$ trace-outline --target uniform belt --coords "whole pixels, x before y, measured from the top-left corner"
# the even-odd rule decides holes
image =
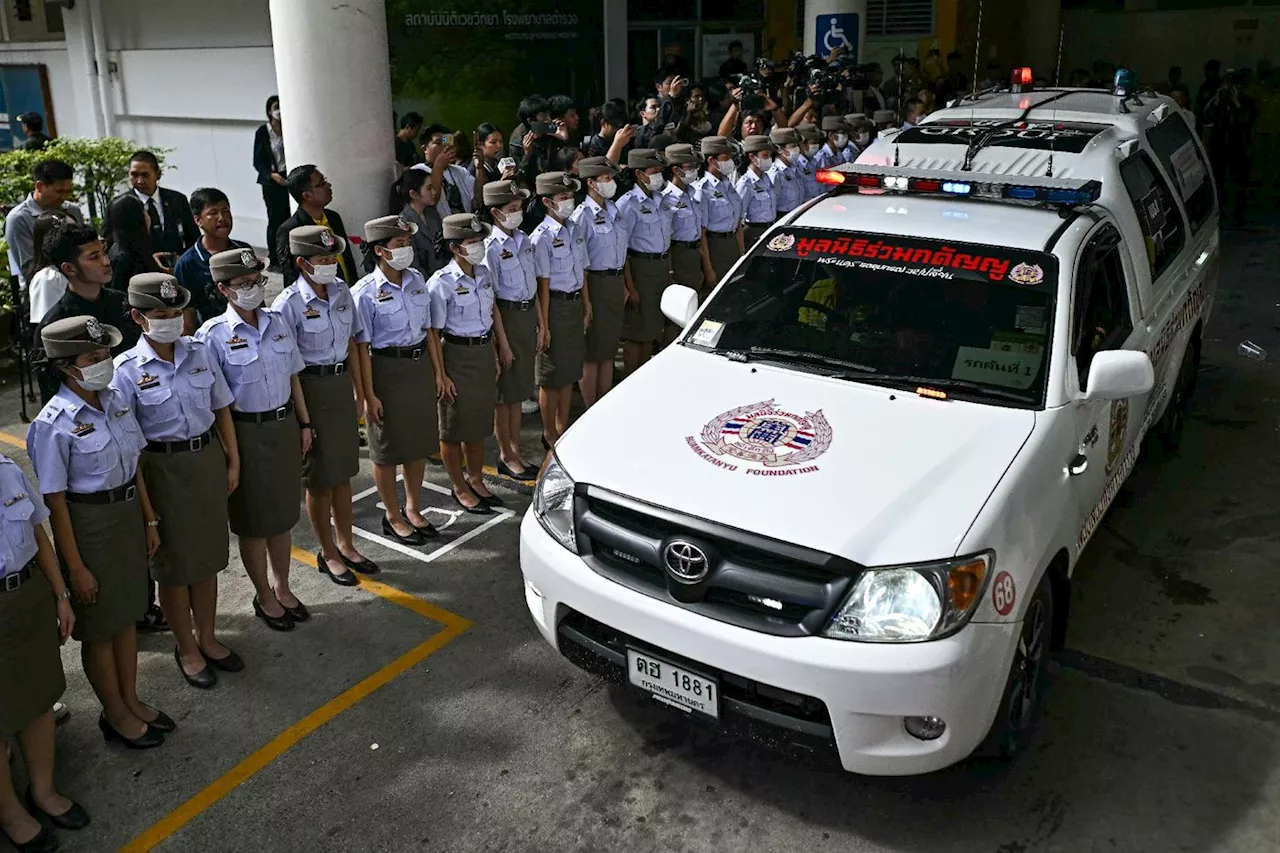
[[[16,591],[25,583],[31,579],[33,568],[36,563],[35,558],[33,558],[17,572],[6,576],[0,580],[0,592],[12,592]]]
[[[620,269],[609,269],[597,270],[589,269],[586,271],[598,276],[614,277],[623,276],[623,269],[619,268]]]
[[[132,478],[129,483],[113,489],[92,493],[80,493],[66,492],[66,499],[70,502],[83,504],[106,505],[124,501],[132,501],[136,496],[136,482]]]
[[[771,226],[775,224],[776,220],[772,221],[764,222],[756,222],[746,221],[744,224],[749,227],[757,227],[766,228]]]
[[[195,452],[199,451],[212,442],[213,430],[211,429],[202,434],[187,440],[166,442],[167,441],[148,441],[146,447],[148,451],[167,454],[186,452]]]
[[[530,310],[535,304],[535,300],[515,300],[497,299],[499,304],[514,310],[523,311]]]
[[[442,336],[444,340],[448,343],[461,346],[484,346],[492,343],[492,333],[485,333],[484,335],[473,337],[456,335],[445,332]]]
[[[394,358],[419,360],[427,350],[425,338],[423,341],[411,346],[392,346],[374,349],[370,350],[373,355]]]
[[[729,231],[725,232],[708,230],[707,233],[708,237],[726,239],[736,237],[736,231]]]
[[[345,374],[347,371],[347,365],[345,360],[334,364],[307,365],[303,368],[302,373],[309,375],[325,377]]]
[[[701,246],[701,240],[690,240],[686,241],[673,239],[671,242],[671,246],[688,249],[699,249]]]
[[[549,295],[551,299],[566,301],[577,301],[582,299],[582,295],[581,290],[571,291],[564,291],[550,290]]]
[[[628,256],[649,260],[663,260],[669,258],[669,251],[658,253],[643,252],[631,250],[628,250]]]
[[[232,410],[231,417],[235,421],[258,424],[270,422],[277,422],[283,420],[294,411],[294,404],[291,399],[282,406],[275,409],[263,412],[244,412]]]

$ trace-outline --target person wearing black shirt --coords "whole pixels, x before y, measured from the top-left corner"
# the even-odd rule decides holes
[[[417,143],[417,137],[424,123],[424,117],[414,111],[405,115],[400,122],[400,126],[395,139],[395,156],[398,167],[402,171],[424,161],[421,150]]]
[[[107,221],[109,229],[109,256],[113,269],[113,276],[108,288],[127,295],[128,283],[134,275],[162,271],[153,256],[151,242],[153,234],[149,229],[148,215],[142,205],[132,194],[118,196],[108,207]]]
[[[509,143],[509,155],[518,162],[522,161],[525,155],[524,146],[524,140],[535,122],[550,123],[550,105],[548,100],[539,94],[533,94],[523,99],[518,106],[517,115],[519,123],[512,133]]]
[[[51,139],[44,131],[43,119],[38,113],[31,112],[18,116],[25,138],[21,150],[32,151],[43,151]]]
[[[748,66],[743,59],[743,47],[741,41],[734,41],[729,44],[729,58],[720,66],[719,73],[720,78],[727,82],[732,82],[731,78],[748,72]]]

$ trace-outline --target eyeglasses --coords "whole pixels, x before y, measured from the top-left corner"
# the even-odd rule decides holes
[[[226,285],[233,290],[244,290],[261,285],[265,285],[267,280],[265,276],[257,276],[254,279]]]

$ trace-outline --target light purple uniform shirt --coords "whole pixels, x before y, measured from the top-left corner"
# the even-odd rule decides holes
[[[265,308],[257,309],[258,327],[241,320],[233,305],[228,305],[226,312],[207,321],[197,333],[197,339],[206,343],[216,359],[234,398],[232,409],[248,413],[268,412],[284,406],[291,399],[291,378],[305,367],[293,330],[280,314]]]
[[[147,441],[173,442],[189,440],[208,432],[215,422],[215,411],[231,405],[233,397],[217,360],[207,345],[193,338],[184,337],[175,342],[173,364],[158,356],[145,334],[134,347],[115,358],[116,371],[112,385],[133,408]]]

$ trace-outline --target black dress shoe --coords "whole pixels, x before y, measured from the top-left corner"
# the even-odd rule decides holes
[[[552,445],[548,441],[544,432],[541,435],[541,442],[543,449],[549,451],[552,449]]]
[[[501,507],[505,506],[505,502],[496,496],[491,494],[486,496],[482,496],[477,493],[475,493],[482,503],[483,504],[491,508],[496,507]]]
[[[26,802],[29,812],[34,816],[44,816],[55,828],[72,831],[76,831],[87,827],[90,823],[90,817],[87,811],[77,803],[73,802],[69,808],[61,814],[55,815],[40,808],[35,801],[30,786],[26,792]]]
[[[294,620],[287,608],[281,616],[272,616],[267,614],[261,606],[256,595],[253,600],[253,607],[255,615],[267,624],[267,626],[273,630],[280,631],[288,631],[293,629],[294,625]]]
[[[522,472],[517,473],[507,465],[503,461],[499,460],[496,467],[498,473],[511,479],[524,482],[530,482],[536,479],[536,472],[532,468],[528,468]]]
[[[48,826],[41,824],[39,833],[31,839],[22,843],[18,843],[8,836],[7,832],[0,830],[0,834],[5,837],[18,853],[53,853],[59,849],[59,843],[57,838]]]
[[[366,574],[376,574],[381,571],[377,564],[367,558],[363,558],[359,560],[353,560],[340,553],[340,559],[349,569]]]
[[[437,538],[440,534],[438,529],[428,521],[422,526],[415,525],[410,521],[411,526],[413,526],[416,532],[422,536],[424,540],[429,540]],[[407,515],[405,520],[408,520]]]
[[[176,722],[162,712],[156,709],[157,717],[153,720],[147,723],[148,727],[163,734],[171,733],[176,730],[177,726]]]
[[[350,570],[340,575],[336,575],[329,569],[327,560],[324,557],[322,552],[317,552],[316,557],[318,569],[320,573],[327,575],[332,582],[339,585],[348,587],[357,585],[359,581],[358,577]]]
[[[136,738],[128,738],[116,731],[106,719],[104,715],[100,715],[98,724],[106,742],[119,742],[131,749],[138,750],[146,750],[161,746],[165,740],[163,733],[149,725],[147,727],[143,735]]]
[[[299,623],[309,621],[310,617],[309,612],[303,603],[301,601],[294,607],[289,607],[282,605],[287,613],[295,623]]]
[[[381,528],[384,535],[402,544],[416,546],[425,544],[425,537],[415,527],[413,532],[407,535],[402,535],[396,532],[390,521],[384,516],[382,520]]]
[[[136,622],[136,627],[139,632],[146,633],[154,633],[169,631],[169,626],[161,608],[155,604],[151,604],[142,619]]]
[[[228,655],[222,658],[215,659],[202,650],[201,653],[204,658],[214,669],[232,673],[236,673],[241,671],[245,668],[245,664],[242,658],[232,650],[228,649]]]
[[[476,496],[480,503],[475,506],[468,506],[462,502],[460,498],[456,492],[451,492],[454,500],[464,511],[470,514],[483,515],[492,515],[493,511],[477,494]]]
[[[206,665],[200,672],[193,675],[186,672],[182,664],[179,650],[175,647],[174,654],[175,661],[183,677],[188,684],[199,689],[211,689],[217,685],[217,677],[211,666]]]

